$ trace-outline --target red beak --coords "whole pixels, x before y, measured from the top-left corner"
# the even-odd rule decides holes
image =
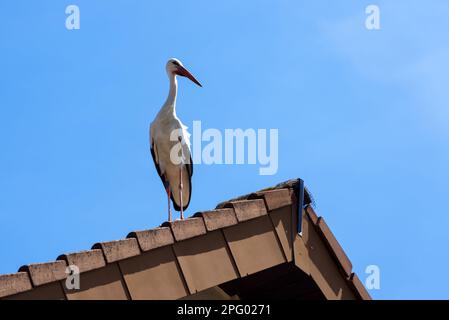
[[[188,78],[193,82],[199,86],[202,87],[202,86],[198,80],[186,69],[182,66],[178,66],[176,72],[174,72],[178,75],[183,76]]]

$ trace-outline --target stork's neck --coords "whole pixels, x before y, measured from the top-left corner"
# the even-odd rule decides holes
[[[171,114],[176,115],[176,107],[177,87],[177,82],[176,75],[172,73],[169,73],[170,87],[168,96],[161,110],[162,112]]]

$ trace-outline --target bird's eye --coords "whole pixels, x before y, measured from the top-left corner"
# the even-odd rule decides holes
[[[172,61],[173,64],[177,66],[181,65],[178,63],[180,62],[178,62],[174,60],[175,61]]]

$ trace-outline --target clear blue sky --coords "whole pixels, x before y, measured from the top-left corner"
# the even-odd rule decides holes
[[[363,280],[366,266],[376,264],[381,269],[381,289],[370,291],[375,298],[449,298],[449,278],[446,271],[449,261],[449,200],[449,61],[449,2],[444,0],[338,1],[224,1],[186,1],[102,0],[46,1],[1,0],[0,8],[0,273],[14,272],[23,264],[53,260],[61,253],[89,249],[94,242],[124,238],[129,231],[154,227],[166,219],[165,194],[150,157],[148,141],[148,125],[166,98],[168,85],[164,67],[169,56],[181,59],[205,86],[201,89],[182,78],[178,100],[178,115],[191,128],[193,120],[201,120],[204,128],[279,128],[279,172],[273,176],[259,176],[257,165],[197,165],[193,176],[194,192],[188,214],[214,207],[218,202],[295,177],[302,177],[316,198],[318,214],[324,216],[353,263],[355,270]],[[379,5],[381,12],[381,31],[368,31],[365,27],[365,6],[373,3]],[[81,30],[69,31],[65,28],[65,7],[70,4],[77,4],[81,11]]]

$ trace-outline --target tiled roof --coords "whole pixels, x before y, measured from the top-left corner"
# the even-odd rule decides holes
[[[312,287],[327,299],[371,299],[358,277],[352,271],[352,264],[322,217],[318,217],[312,207],[312,199],[307,189],[304,196],[305,208],[302,213],[302,235],[296,234],[297,208],[296,191],[298,180],[291,180],[276,186],[220,203],[215,210],[200,212],[187,219],[164,223],[158,228],[130,232],[125,239],[94,244],[90,250],[60,255],[55,261],[23,266],[14,274],[0,275],[0,299],[176,299],[186,297],[195,297],[206,289],[214,288],[215,293],[219,292],[220,296],[233,293],[235,297],[243,297],[250,292],[242,279],[251,284],[252,277],[261,277],[270,269],[283,268],[287,279],[310,279],[309,294]],[[66,268],[70,265],[76,265],[80,271],[81,289],[68,289],[66,285]]]

